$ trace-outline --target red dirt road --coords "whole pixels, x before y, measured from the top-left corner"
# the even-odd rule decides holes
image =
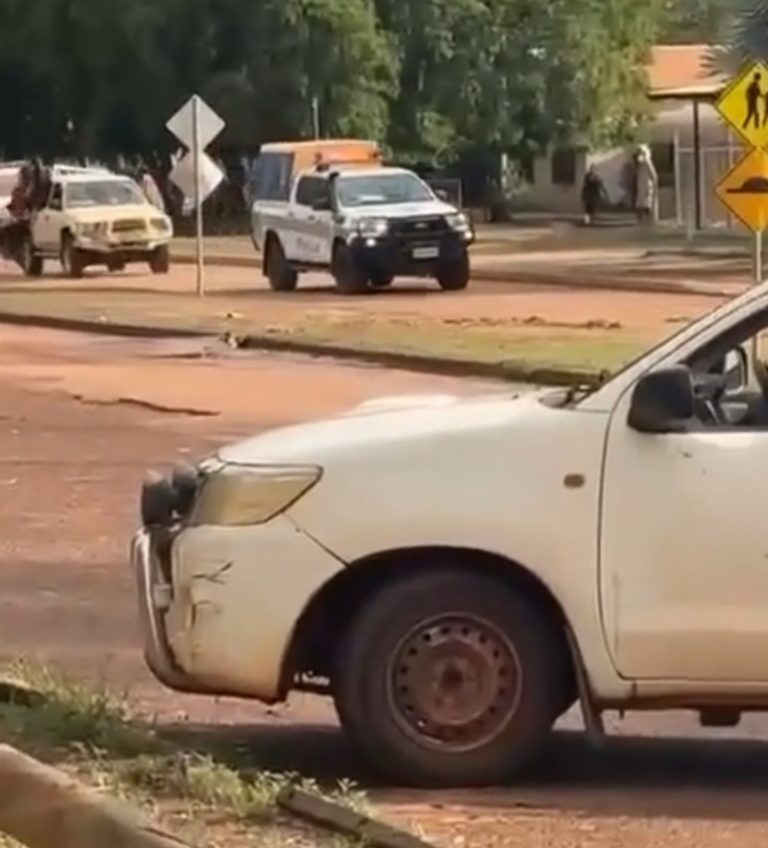
[[[144,469],[206,454],[221,442],[273,425],[330,412],[376,396],[413,392],[488,391],[488,384],[296,359],[244,355],[194,342],[133,342],[0,326],[0,430],[4,447],[0,469],[0,635],[4,659],[34,655],[72,673],[128,689],[137,707],[179,724],[190,745],[205,747],[213,740],[228,742],[233,762],[304,772],[321,777],[353,776],[370,783],[337,731],[330,708],[318,699],[302,698],[272,712],[253,704],[182,697],[163,691],[142,668],[126,548],[136,521],[136,497]],[[416,793],[374,786],[371,792],[392,819],[414,823],[442,846],[639,846],[768,846],[764,793],[768,787],[768,747],[763,742],[767,725],[762,717],[751,717],[737,734],[703,733],[687,715],[642,716],[614,726],[618,735],[601,755],[589,751],[578,734],[561,732],[540,772],[516,787],[480,793]],[[142,407],[140,403],[163,404],[166,413]],[[205,416],[172,411],[194,409]]]

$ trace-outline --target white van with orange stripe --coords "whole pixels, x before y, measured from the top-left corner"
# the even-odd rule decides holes
[[[378,146],[370,141],[334,140],[264,145],[257,163],[252,181],[252,235],[255,246],[262,253],[264,273],[274,291],[294,291],[302,271],[327,270],[332,274],[340,291],[355,294],[390,285],[397,275],[435,277],[444,290],[465,289],[470,279],[469,248],[475,237],[468,216],[436,195],[430,187],[410,170],[384,166]]]

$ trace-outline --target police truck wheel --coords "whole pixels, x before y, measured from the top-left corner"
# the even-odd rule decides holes
[[[464,253],[460,258],[452,262],[447,262],[437,269],[437,279],[441,288],[446,291],[456,291],[466,289],[470,281],[470,267],[468,254]]]
[[[567,654],[561,635],[536,605],[524,595],[492,578],[449,568],[402,579],[379,591],[357,616],[344,636],[333,676],[333,691],[342,725],[370,763],[401,784],[433,787],[493,785],[517,774],[542,751],[561,706],[564,679],[568,675]]]
[[[156,248],[152,253],[149,262],[150,269],[152,273],[158,275],[170,273],[170,249],[167,245]]]
[[[36,278],[42,275],[44,268],[44,261],[42,257],[35,254],[33,242],[31,237],[28,234],[24,239],[20,247],[20,264],[25,275],[30,278]]]
[[[355,259],[347,244],[339,243],[334,253],[332,272],[339,292],[346,294],[358,294],[366,292],[369,286],[370,278],[368,274]]]
[[[69,278],[78,279],[82,278],[85,270],[85,258],[81,250],[77,248],[71,235],[66,233],[62,238],[61,251],[61,263],[64,274]]]
[[[268,240],[266,262],[266,275],[272,290],[278,292],[290,292],[296,289],[298,281],[298,273],[290,267],[279,239],[273,236]]]

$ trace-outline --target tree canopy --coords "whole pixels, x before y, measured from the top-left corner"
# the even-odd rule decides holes
[[[557,142],[603,143],[626,138],[643,116],[643,63],[667,12],[662,0],[285,0],[1,0],[0,5],[0,88],[3,92],[3,119],[0,123],[0,154],[8,158],[32,154],[110,157],[117,154],[142,155],[170,150],[174,142],[164,129],[165,120],[194,92],[200,93],[228,122],[223,144],[254,150],[262,141],[311,135],[313,98],[319,100],[322,134],[370,136],[388,144],[398,155],[437,161],[473,147],[523,153]]]

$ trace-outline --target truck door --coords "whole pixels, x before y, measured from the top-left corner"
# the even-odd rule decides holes
[[[330,263],[332,251],[332,216],[330,186],[327,178],[318,176],[303,176],[298,183],[293,208],[294,218],[291,223],[294,232],[296,260],[313,265],[326,265]]]
[[[51,192],[45,207],[33,214],[32,225],[33,240],[37,248],[50,252],[58,249],[59,245],[62,226],[63,208],[63,188],[61,182],[54,182],[51,187]]]
[[[618,670],[625,678],[689,681],[768,682],[768,392],[745,384],[728,389],[706,416],[700,412],[687,432],[647,433],[635,430],[627,423],[633,391],[626,392],[613,412],[606,445],[600,549],[600,574],[605,633]],[[717,356],[726,357],[728,350],[749,350],[755,333],[754,316],[737,331],[730,330]],[[707,372],[701,364],[712,352],[702,351],[681,364],[691,367],[694,383]],[[768,312],[759,319],[768,327]]]

